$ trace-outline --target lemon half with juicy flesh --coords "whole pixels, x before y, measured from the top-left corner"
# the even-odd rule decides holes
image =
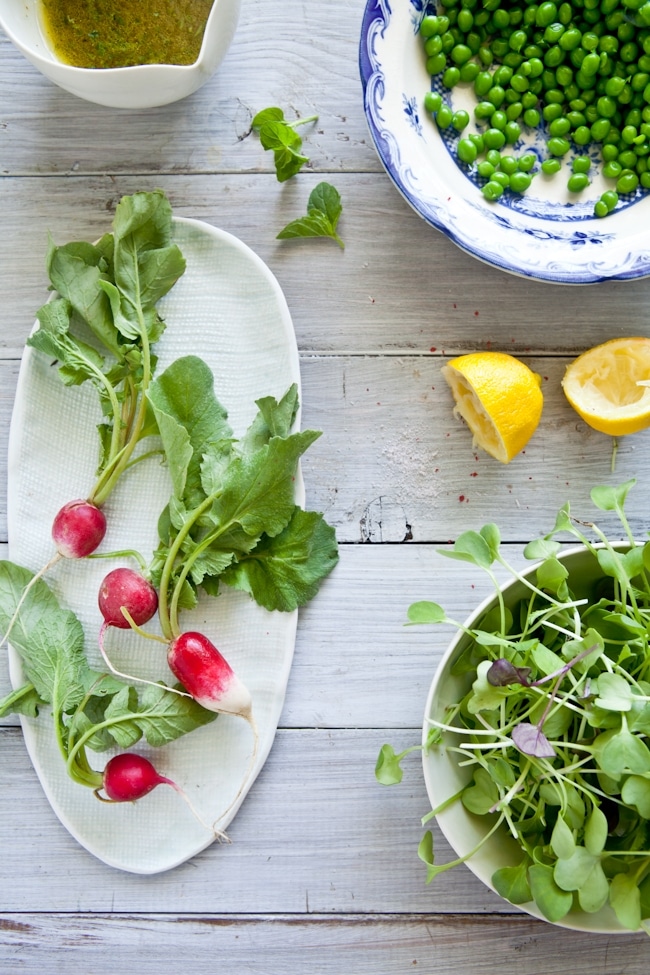
[[[541,377],[513,355],[499,352],[476,352],[457,357],[442,368],[443,375],[450,387],[455,403],[454,412],[465,420],[473,435],[473,443],[501,462],[508,463],[525,447],[538,426],[542,411],[543,397],[541,390]]]
[[[564,392],[570,404],[587,424],[600,432],[614,436],[620,436],[637,432],[650,426],[650,338],[633,337],[610,340],[583,353],[567,367],[562,383]]]

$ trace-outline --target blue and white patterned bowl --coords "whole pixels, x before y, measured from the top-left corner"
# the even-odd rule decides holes
[[[612,279],[630,279],[650,275],[650,199],[644,190],[621,197],[615,211],[603,219],[593,217],[593,205],[603,191],[613,185],[601,176],[599,151],[592,151],[592,184],[578,198],[566,190],[572,156],[565,157],[564,170],[553,177],[537,175],[527,193],[520,197],[507,191],[496,204],[484,200],[478,179],[468,167],[457,164],[455,152],[457,137],[439,130],[423,108],[423,96],[431,87],[418,30],[424,12],[434,6],[426,0],[367,0],[361,31],[359,59],[367,122],[380,158],[390,177],[409,203],[428,223],[440,230],[464,250],[491,265],[522,276],[556,283],[583,284]],[[475,101],[471,86],[459,86],[451,91],[452,108],[472,111]],[[527,132],[514,151],[527,147],[544,159],[542,133]]]

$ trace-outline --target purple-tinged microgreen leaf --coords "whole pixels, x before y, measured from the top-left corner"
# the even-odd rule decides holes
[[[504,658],[500,658],[492,663],[487,672],[487,679],[490,684],[496,687],[505,686],[512,684],[521,684],[525,686],[529,684],[528,678],[532,669],[525,667],[518,668],[508,660]]]
[[[556,754],[555,750],[546,737],[544,733],[539,726],[523,722],[514,727],[511,733],[511,737],[518,750],[524,754],[538,758],[553,758]]]
[[[411,604],[408,608],[407,612],[408,622],[406,625],[419,624],[428,624],[449,622],[445,612],[439,604],[431,601],[422,600]]]
[[[610,882],[610,903],[620,923],[629,930],[638,930],[641,923],[640,893],[636,877],[637,870],[633,867],[631,873],[620,873],[615,875]]]
[[[528,869],[531,861],[526,857],[518,866],[501,868],[494,872],[491,879],[492,884],[499,895],[514,904],[523,904],[532,900],[532,895],[528,879]]]
[[[572,830],[567,824],[562,816],[558,816],[551,835],[550,844],[553,851],[557,858],[569,860],[574,854],[576,850],[576,845],[574,835]]]
[[[479,662],[476,678],[472,685],[472,692],[467,701],[467,709],[470,714],[476,714],[482,711],[492,711],[498,709],[508,693],[507,688],[493,686],[488,682],[487,674],[492,664],[489,660]]]
[[[573,897],[570,892],[562,891],[555,882],[553,875],[553,867],[541,864],[533,864],[528,871],[528,877],[533,898],[535,902],[546,919],[552,922],[557,922],[567,915],[573,904]]]

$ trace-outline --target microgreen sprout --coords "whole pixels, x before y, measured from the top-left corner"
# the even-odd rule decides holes
[[[408,608],[408,624],[453,623],[462,633],[452,667],[453,675],[466,681],[464,694],[441,714],[431,713],[425,750],[442,749],[469,774],[467,785],[424,817],[423,824],[458,800],[468,813],[487,818],[487,833],[472,850],[447,863],[436,864],[432,832],[425,833],[418,852],[427,867],[427,883],[440,873],[471,858],[496,833],[507,830],[522,848],[519,864],[500,867],[491,878],[500,895],[517,905],[534,901],[543,916],[557,923],[573,909],[595,914],[608,903],[622,926],[634,931],[650,928],[650,640],[650,541],[636,543],[623,507],[634,480],[616,487],[595,487],[590,495],[597,509],[617,515],[626,540],[611,542],[601,527],[574,518],[567,503],[559,511],[553,531],[527,545],[523,554],[539,563],[527,573],[518,572],[503,556],[497,526],[487,525],[478,532],[464,532],[444,555],[470,562],[486,571],[496,587],[495,605],[470,627],[450,620],[438,604],[422,600]],[[568,534],[582,544],[594,562],[589,572],[572,573],[563,560],[558,536]],[[400,763],[414,748],[397,754],[385,744],[376,771],[379,782],[392,785],[403,777]],[[505,592],[497,583],[494,564],[507,568],[519,585]]]

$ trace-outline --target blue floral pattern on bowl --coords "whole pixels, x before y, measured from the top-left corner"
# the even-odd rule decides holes
[[[564,160],[564,172],[552,179],[539,173],[526,195],[506,192],[496,204],[486,201],[480,189],[483,182],[474,168],[458,163],[456,156],[457,135],[452,128],[441,132],[423,108],[423,96],[432,87],[417,35],[422,16],[433,5],[427,0],[367,0],[361,29],[359,64],[368,126],[382,164],[394,184],[417,213],[470,254],[498,268],[527,277],[563,284],[584,284],[611,279],[629,279],[650,275],[650,197],[642,191],[622,197],[615,212],[602,220],[593,216],[594,201],[612,185],[602,178],[598,151],[592,151],[592,184],[579,198],[566,190],[571,158]],[[532,131],[514,149],[533,151],[540,161],[545,158],[543,133]],[[454,107],[473,108],[473,94],[460,86],[445,94]]]

